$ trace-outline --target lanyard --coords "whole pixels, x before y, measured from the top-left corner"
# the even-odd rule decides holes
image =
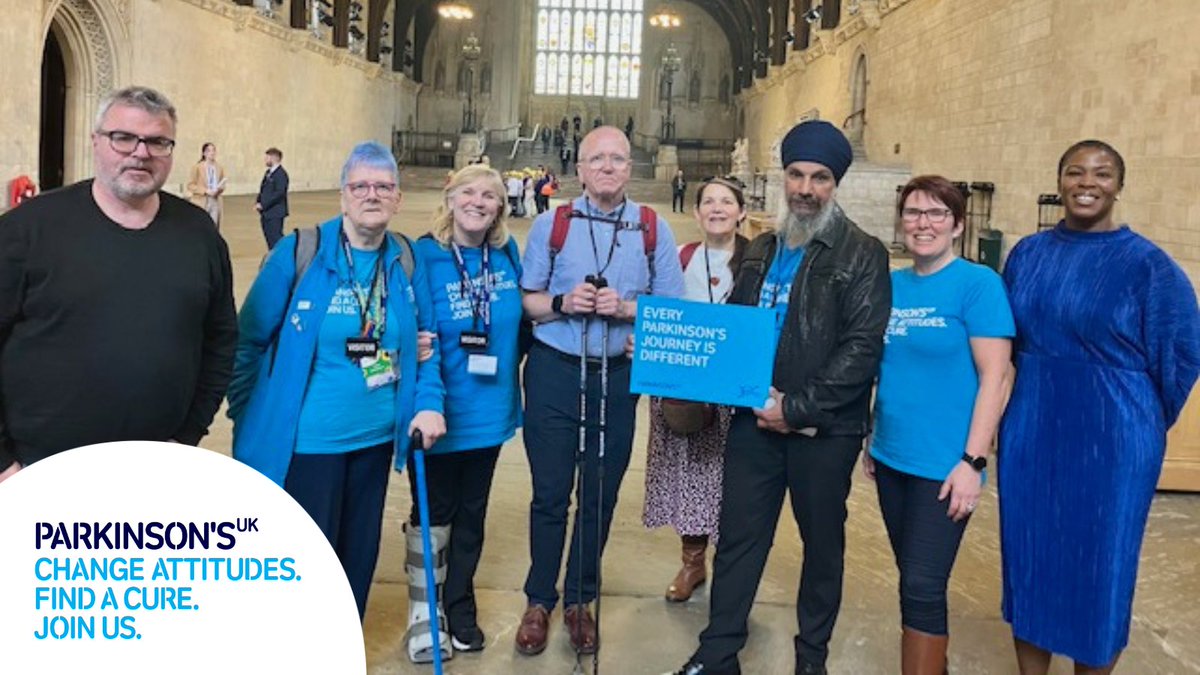
[[[710,304],[715,302],[712,289],[714,284],[714,279],[711,272],[708,244],[706,240],[703,245],[704,253],[706,276],[706,285],[709,301]]]
[[[473,330],[482,319],[485,332],[490,332],[490,309],[492,290],[492,282],[490,268],[490,247],[486,241],[481,246],[481,266],[480,270],[481,282],[477,289],[468,271],[460,248],[455,241],[450,241],[451,249],[456,267],[460,275],[460,294],[468,298],[470,302],[473,316],[472,326]]]
[[[586,202],[587,210],[585,214],[589,225],[589,234],[590,238],[597,270],[597,276],[603,278],[605,272],[611,264],[617,244],[617,237],[623,223],[623,218],[627,204],[627,200],[622,202],[621,210],[617,216],[616,221],[613,225],[613,231],[612,238],[604,266],[600,267],[599,255],[593,227],[592,216],[592,206],[590,202]]]
[[[386,285],[383,281],[384,271],[383,267],[384,249],[382,243],[377,255],[372,283],[369,290],[363,289],[356,276],[352,251],[344,232],[340,236],[350,275],[350,286],[359,307],[362,337],[380,339],[386,328],[386,312],[387,290]]]

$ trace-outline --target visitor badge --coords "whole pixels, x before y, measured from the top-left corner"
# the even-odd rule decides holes
[[[365,357],[359,361],[368,389],[373,390],[397,382],[399,374],[398,368],[390,351],[385,350],[379,350],[375,356]]]
[[[467,330],[462,332],[459,339],[459,344],[462,349],[473,352],[482,352],[487,350],[489,343],[489,338],[487,333],[482,331]]]
[[[495,376],[498,370],[498,357],[493,355],[481,354],[470,354],[468,358],[468,374],[488,376]]]
[[[355,361],[365,358],[371,358],[376,357],[379,351],[379,342],[377,339],[365,337],[351,337],[346,339],[346,354],[348,358]]]

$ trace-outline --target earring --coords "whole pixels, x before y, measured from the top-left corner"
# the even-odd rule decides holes
[[[1117,194],[1114,199],[1114,200],[1119,202],[1121,198],[1120,194]]]

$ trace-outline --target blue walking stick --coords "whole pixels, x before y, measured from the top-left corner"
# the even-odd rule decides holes
[[[433,671],[435,675],[443,675],[441,640],[441,625],[437,606],[438,602],[438,593],[435,578],[430,530],[430,511],[425,471],[425,461],[422,432],[418,429],[414,429],[411,436],[411,450],[413,454],[417,491],[418,511],[422,541],[423,558],[427,600],[429,605],[429,618],[432,628]]]

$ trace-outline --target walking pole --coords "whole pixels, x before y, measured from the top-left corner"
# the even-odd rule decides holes
[[[603,530],[604,468],[607,416],[608,376],[608,320],[602,320],[600,383],[600,390],[598,420],[598,447],[597,470],[598,483],[597,496],[597,520],[595,560],[596,564],[595,629],[595,649],[593,653],[593,675],[599,675],[599,660],[601,627],[601,574]],[[598,288],[606,287],[606,281],[602,278],[598,278]]]
[[[414,429],[411,436],[411,449],[413,454],[422,545],[426,591],[430,614],[429,619],[432,629],[433,675],[442,675],[441,625],[438,610],[438,591],[435,578],[430,530],[430,511],[425,471],[425,462],[422,431]]]
[[[578,559],[577,611],[582,611],[583,564],[584,550],[583,544],[582,511],[584,487],[586,436],[587,345],[588,341],[588,319],[585,314],[582,318],[580,364],[579,423],[578,447],[576,459],[577,493],[575,519]],[[584,675],[582,663],[582,653],[578,644],[579,640],[571,639],[572,644],[575,648],[575,667],[572,675]]]

